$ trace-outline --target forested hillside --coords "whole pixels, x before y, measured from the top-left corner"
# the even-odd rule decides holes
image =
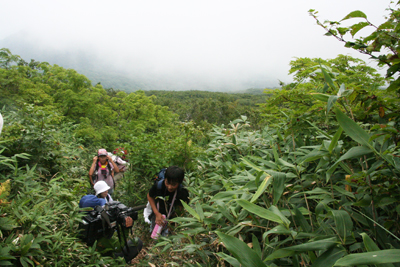
[[[154,102],[159,105],[169,107],[169,110],[179,115],[179,121],[193,121],[209,130],[213,124],[219,125],[226,124],[233,121],[242,115],[246,115],[254,126],[261,125],[261,119],[258,109],[259,104],[265,103],[266,95],[262,94],[263,90],[249,90],[250,93],[229,93],[198,91],[145,91],[146,96],[156,96]]]
[[[4,48],[0,50],[0,107],[5,122],[0,139],[0,265],[23,266],[125,266],[123,259],[113,259],[110,252],[99,246],[89,247],[77,238],[78,223],[83,216],[78,207],[79,198],[91,191],[88,180],[88,170],[97,149],[104,148],[110,151],[118,147],[125,147],[131,167],[112,196],[128,206],[144,204],[154,176],[162,166],[181,165],[186,171],[184,185],[190,191],[189,204],[183,203],[184,214],[169,221],[170,236],[152,240],[141,214],[135,223],[132,237],[140,237],[144,243],[144,249],[134,262],[136,266],[325,266],[400,266],[400,187],[400,87],[398,51],[400,9],[393,9],[383,25],[372,25],[361,11],[351,12],[344,20],[359,19],[353,24],[345,28],[335,21],[320,22],[313,9],[309,13],[326,31],[347,46],[369,55],[381,65],[388,65],[387,77],[382,77],[362,60],[343,55],[333,59],[297,58],[290,63],[289,73],[295,76],[292,84],[283,84],[282,89],[266,89],[263,95],[210,93],[195,91],[179,92],[139,91],[132,93],[103,88],[72,69],[35,61],[28,62]],[[351,39],[363,27],[371,27],[372,33],[364,38]]]

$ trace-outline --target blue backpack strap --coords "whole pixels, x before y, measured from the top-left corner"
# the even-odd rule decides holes
[[[163,181],[164,181],[165,177],[166,168],[164,168],[160,170],[156,179],[157,185],[157,189],[160,190],[161,190]]]
[[[163,180],[165,177],[165,173],[167,169],[168,168],[164,168],[162,169],[161,169],[158,175],[157,180]]]
[[[161,190],[162,186],[163,181],[164,183],[164,177],[163,179],[158,181],[157,184],[157,190]]]

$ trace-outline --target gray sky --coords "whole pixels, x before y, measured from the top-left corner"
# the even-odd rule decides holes
[[[3,41],[18,35],[45,49],[52,49],[60,52],[77,49],[81,49],[97,56],[101,63],[111,67],[118,73],[139,78],[144,77],[148,80],[167,81],[191,89],[195,83],[201,83],[210,87],[223,85],[237,89],[278,85],[278,79],[288,82],[292,79],[288,76],[289,62],[295,57],[310,57],[333,58],[340,54],[347,54],[368,61],[368,58],[350,49],[344,48],[343,44],[332,37],[323,36],[324,32],[307,13],[309,9],[319,10],[319,19],[340,20],[351,11],[358,10],[365,12],[371,22],[378,24],[384,22],[385,9],[389,7],[390,0],[288,0],[284,1],[260,0],[215,0],[211,1],[171,0],[90,1],[84,0],[76,1],[12,0],[0,0],[0,48]],[[12,51],[15,55],[23,52]]]

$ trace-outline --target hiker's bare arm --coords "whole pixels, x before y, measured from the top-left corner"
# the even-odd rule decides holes
[[[148,192],[147,197],[147,198],[150,204],[155,215],[156,216],[155,221],[158,225],[163,225],[164,223],[164,218],[163,218],[161,213],[158,210],[156,206],[155,199],[151,197],[150,196]]]
[[[98,158],[96,155],[93,159],[93,162],[89,171],[89,178],[92,185],[94,185],[92,178],[93,173],[94,173],[97,161],[97,157]]]
[[[119,172],[119,169],[114,161],[113,161],[111,156],[107,155],[107,158],[112,165],[113,165],[115,172]]]

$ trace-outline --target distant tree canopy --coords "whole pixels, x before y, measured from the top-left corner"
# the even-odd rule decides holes
[[[205,127],[209,127],[213,124],[221,125],[222,124],[227,124],[243,115],[247,116],[250,122],[255,126],[260,122],[260,117],[257,111],[258,105],[265,102],[266,96],[264,95],[260,95],[261,90],[254,89],[249,93],[226,93],[218,92],[196,91],[145,91],[145,94],[149,96],[155,96],[154,102],[159,105],[169,107],[170,110],[179,115],[179,119],[182,121],[193,121]]]

